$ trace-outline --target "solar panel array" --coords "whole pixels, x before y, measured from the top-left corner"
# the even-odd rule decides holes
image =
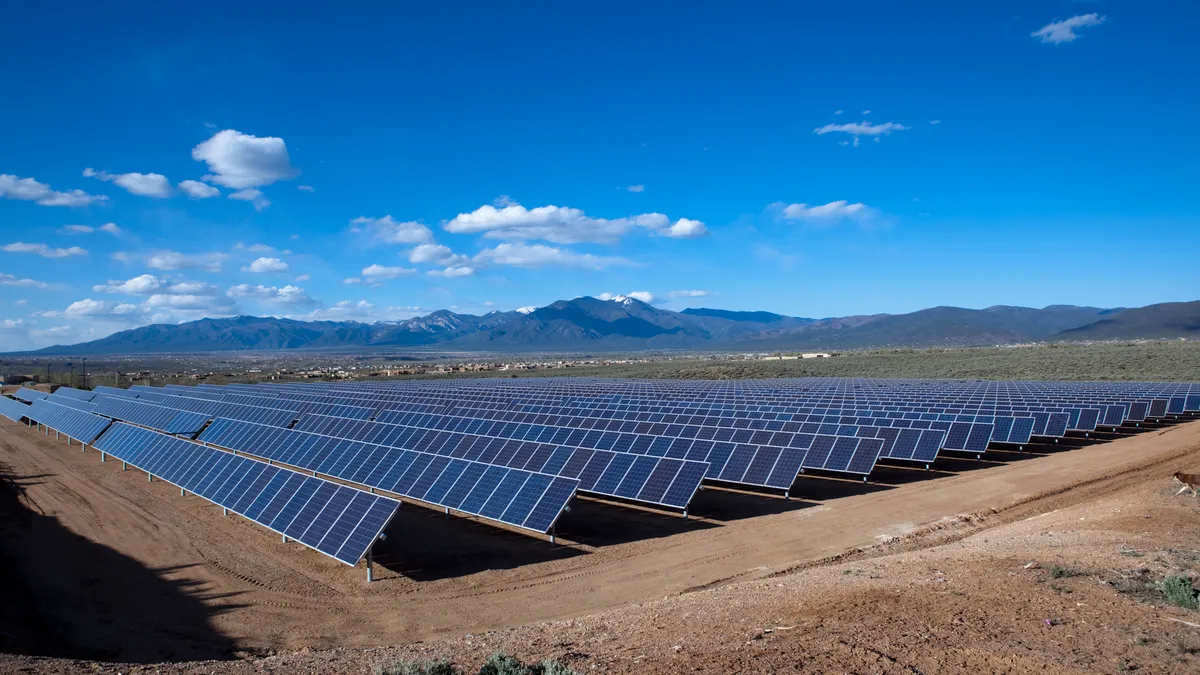
[[[94,411],[98,415],[155,429],[171,434],[192,435],[198,434],[211,419],[208,415],[145,403],[132,399],[108,396],[102,396]]]
[[[422,452],[399,450],[395,448],[233,420],[217,419],[197,438],[202,442],[250,454],[324,475],[375,488],[446,508],[542,533],[548,533],[578,488],[579,481],[548,474],[498,466]]]
[[[118,423],[95,444],[96,448],[112,456],[351,566],[356,565],[373,544],[400,506],[396,501],[324,480],[123,423]]]
[[[0,415],[1,415],[15,422],[20,422],[22,418],[27,416],[30,406],[27,404],[8,398],[0,397]]]
[[[93,412],[96,407],[95,403],[90,402],[71,397],[52,394],[44,400],[86,412]]]
[[[50,395],[45,392],[29,388],[22,387],[16,391],[13,395],[16,398],[29,403],[46,398]]]
[[[63,386],[57,388],[54,393],[54,395],[72,398],[84,401],[91,401],[95,395],[95,392]]]
[[[85,444],[90,444],[106,430],[111,423],[109,419],[44,400],[33,402],[25,416],[29,419]]]

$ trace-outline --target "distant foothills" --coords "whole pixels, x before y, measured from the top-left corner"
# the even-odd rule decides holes
[[[25,354],[66,355],[172,353],[248,350],[321,350],[424,349],[490,352],[688,350],[770,351],[918,347],[965,347],[1049,341],[1081,341],[1200,338],[1200,301],[1157,304],[1139,308],[1103,308],[1057,305],[1039,309],[999,305],[979,310],[939,307],[899,315],[883,314],[818,319],[793,317],[771,313],[692,308],[678,312],[662,309],[629,297],[619,296],[609,301],[588,297],[556,302],[538,309],[490,313],[480,316],[441,311],[403,321],[368,323],[348,321],[303,321],[280,318],[245,316],[146,326],[122,331],[99,340],[73,345],[58,345]]]

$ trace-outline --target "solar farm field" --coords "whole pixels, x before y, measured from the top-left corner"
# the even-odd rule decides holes
[[[566,658],[620,672],[675,672],[720,662],[723,669],[745,669],[745,645],[789,644],[767,652],[817,655],[847,644],[849,661],[874,668],[863,627],[876,614],[866,596],[890,604],[892,616],[949,616],[940,649],[971,643],[952,617],[966,597],[1003,592],[1001,580],[1072,561],[1025,567],[1029,556],[1074,554],[1099,570],[1098,541],[1115,557],[1153,549],[1190,550],[1155,538],[1160,522],[1179,522],[1191,501],[1165,492],[1171,471],[1200,467],[1200,385],[1189,383],[810,378],[708,381],[572,378],[494,379],[72,389],[0,399],[0,447],[9,480],[50,519],[27,518],[29,536],[65,553],[39,567],[27,548],[1,551],[26,577],[30,596],[69,595],[107,580],[92,617],[72,623],[71,647],[25,647],[28,652],[123,661],[225,659],[235,652],[395,645],[390,656],[435,654],[480,660],[497,646],[532,657]],[[1039,515],[1077,534],[1048,548],[1026,532]],[[912,634],[890,625],[876,626],[908,654],[891,660],[917,664],[924,653]],[[326,665],[334,671],[367,672],[382,654],[354,652]],[[1111,591],[1091,603],[1131,613],[1114,579],[1100,579]],[[1193,569],[1200,555],[1158,554],[1168,569]],[[996,668],[988,653],[963,661],[963,671]],[[39,620],[64,622],[72,607],[59,601]],[[838,632],[826,620],[848,613],[857,628]],[[1059,511],[1109,525],[1087,531]],[[1033,631],[1068,621],[1057,614],[1031,622]],[[697,616],[724,616],[698,632],[687,626]],[[1019,622],[1029,618],[1005,609],[987,620]],[[817,642],[790,644],[801,625]],[[647,621],[661,626],[657,636],[633,629]],[[949,585],[956,568],[974,587]],[[459,636],[497,630],[483,643]],[[633,651],[658,654],[650,669]],[[1083,589],[1051,590],[1056,601]],[[294,667],[323,669],[297,655]],[[954,606],[915,607],[936,598]],[[600,637],[621,634],[622,649]],[[968,544],[975,555],[955,557]]]

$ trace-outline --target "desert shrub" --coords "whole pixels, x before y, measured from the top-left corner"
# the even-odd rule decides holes
[[[463,672],[448,660],[424,661],[408,661],[400,660],[389,666],[381,667],[376,670],[377,675],[463,675]]]
[[[1078,575],[1074,570],[1057,565],[1051,565],[1050,572],[1052,578],[1056,579],[1069,578]]]
[[[1196,610],[1200,605],[1197,599],[1197,592],[1192,586],[1190,579],[1183,576],[1172,576],[1166,578],[1159,588],[1170,603],[1186,609]]]
[[[557,661],[549,660],[534,664],[525,664],[513,657],[502,652],[497,652],[487,659],[479,671],[479,675],[576,675],[574,671]]]

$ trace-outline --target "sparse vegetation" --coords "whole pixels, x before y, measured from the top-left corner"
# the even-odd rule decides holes
[[[1182,576],[1172,576],[1167,578],[1160,584],[1160,589],[1168,602],[1172,604],[1186,609],[1195,610],[1200,608],[1198,601],[1198,592],[1193,587],[1189,578]]]
[[[1052,565],[1050,568],[1050,574],[1053,579],[1061,579],[1073,577],[1078,575],[1078,572],[1058,565]]]
[[[575,671],[556,661],[548,660],[533,664],[525,664],[518,659],[502,652],[497,652],[489,657],[478,671],[478,675],[576,675]],[[446,659],[435,661],[399,661],[389,666],[377,668],[377,675],[466,675],[464,671]]]

